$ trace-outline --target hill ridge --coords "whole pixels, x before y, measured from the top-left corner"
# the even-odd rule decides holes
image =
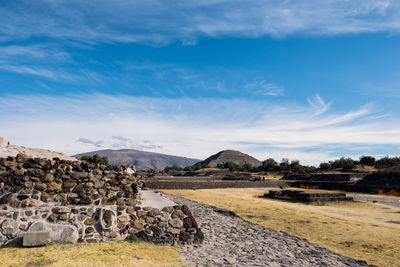
[[[250,163],[252,165],[256,167],[261,166],[262,162],[255,158],[249,155],[242,152],[236,150],[232,150],[228,149],[229,150],[224,150],[216,153],[209,157],[203,161],[199,162],[199,164],[203,167],[215,167],[219,164],[222,164],[228,162],[233,162],[242,165],[246,163]]]
[[[105,149],[101,150],[93,151],[88,152],[80,153],[73,156],[79,158],[83,156],[92,156],[95,154],[108,157],[110,164],[117,164],[128,165],[132,164],[135,165],[137,169],[163,169],[167,166],[175,165],[180,167],[184,167],[192,165],[202,160],[197,159],[165,154],[154,152],[144,151],[133,149],[121,149],[117,150],[109,149]]]

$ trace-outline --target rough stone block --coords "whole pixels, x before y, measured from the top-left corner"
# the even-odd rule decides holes
[[[18,222],[13,220],[7,219],[5,220],[4,220],[1,226],[2,232],[5,235],[14,236],[18,230]]]
[[[49,231],[39,231],[35,232],[28,232],[23,235],[23,246],[26,247],[34,247],[43,246],[51,242],[51,235]]]
[[[50,224],[45,222],[40,221],[32,224],[30,228],[29,227],[29,232],[48,231],[51,233],[51,241],[54,242],[58,243],[69,242],[74,243],[78,241],[79,235],[76,227],[72,225],[71,225]]]

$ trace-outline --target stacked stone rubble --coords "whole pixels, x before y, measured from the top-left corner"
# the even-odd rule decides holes
[[[0,159],[0,245],[5,245],[20,240],[25,232],[50,231],[52,242],[88,242],[113,241],[135,237],[151,242],[172,244],[182,242],[199,242],[203,241],[203,236],[195,220],[186,206],[165,207],[162,211],[149,207],[138,207],[139,192],[143,184],[141,180],[137,178],[132,168],[117,166],[109,167],[81,162],[72,162],[60,160],[32,159],[20,153],[14,158]]]

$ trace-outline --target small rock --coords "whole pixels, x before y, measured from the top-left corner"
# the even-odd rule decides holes
[[[198,226],[196,221],[193,216],[189,216],[183,219],[183,227],[186,228],[198,228]]]
[[[34,187],[36,189],[42,191],[46,189],[47,187],[47,185],[42,183],[36,183]]]
[[[138,229],[139,230],[143,230],[144,228],[143,222],[142,224],[139,220],[135,220],[133,223],[134,228]]]
[[[54,180],[54,176],[52,174],[48,173],[41,179],[43,183],[44,182],[52,182]]]
[[[35,199],[26,199],[21,202],[21,206],[22,208],[29,207],[36,207],[38,205],[38,201]]]
[[[81,204],[88,205],[92,203],[93,201],[90,197],[86,196],[87,197],[83,197],[80,201],[79,203]]]
[[[26,162],[29,158],[29,156],[23,153],[20,153],[16,155],[16,162],[21,163],[22,163]]]
[[[149,216],[154,217],[160,215],[161,215],[161,211],[160,210],[156,208],[152,208],[147,214]]]
[[[155,220],[154,217],[151,217],[149,216],[145,218],[145,222],[151,224],[153,224]]]
[[[193,216],[188,206],[187,205],[183,205],[181,209],[184,214],[188,216]]]
[[[180,210],[176,210],[171,214],[171,218],[178,218],[182,219],[186,217],[184,213],[182,213],[184,212]]]
[[[169,214],[167,213],[165,213],[161,215],[160,220],[160,221],[164,222],[168,222],[171,218]]]
[[[61,186],[61,185],[54,182],[51,182],[48,186],[47,190],[50,191],[60,191],[62,187]]]
[[[169,222],[170,225],[175,228],[182,228],[183,226],[183,222],[182,220],[178,218],[173,218],[175,219],[171,219]]]
[[[48,193],[44,192],[41,194],[41,199],[43,202],[47,202],[51,201],[51,197]]]
[[[125,200],[122,198],[118,198],[117,201],[117,205],[121,205],[119,206],[125,205]]]
[[[135,210],[131,208],[126,208],[126,212],[131,215],[135,215]]]
[[[62,185],[63,187],[68,189],[76,186],[77,184],[77,182],[72,180],[67,180],[65,181],[64,181]]]
[[[173,206],[167,206],[169,207],[164,207],[162,210],[162,211],[170,213],[174,211],[174,210]]]
[[[180,229],[177,229],[172,227],[168,227],[167,230],[167,232],[169,232],[177,236],[180,232]]]
[[[102,201],[103,205],[115,205],[115,201],[111,200],[108,198],[103,198]]]
[[[126,223],[130,221],[130,217],[127,215],[123,215],[118,217],[118,222],[121,223]]]
[[[84,225],[93,225],[94,223],[93,219],[91,218],[87,218],[84,223],[86,224]]]
[[[110,238],[116,238],[120,235],[119,234],[118,232],[114,232],[110,234]]]

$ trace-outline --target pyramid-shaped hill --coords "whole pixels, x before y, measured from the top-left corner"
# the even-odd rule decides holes
[[[229,162],[233,162],[240,165],[245,165],[243,164],[248,163],[256,167],[261,166],[262,162],[251,156],[246,154],[239,151],[231,150],[225,150],[213,155],[203,161],[199,163],[203,167],[215,167],[219,164],[223,164]]]

